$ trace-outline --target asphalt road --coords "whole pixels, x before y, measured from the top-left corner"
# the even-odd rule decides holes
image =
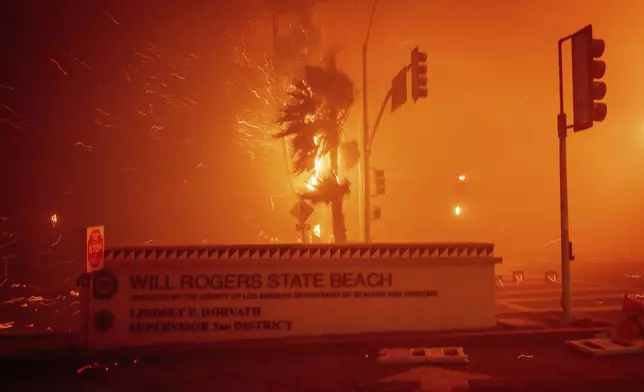
[[[644,366],[644,355],[613,357],[595,357],[578,352],[562,344],[561,338],[544,335],[507,336],[456,338],[465,348],[471,362],[465,365],[435,366],[379,365],[374,362],[376,350],[390,345],[391,339],[381,338],[359,343],[342,342],[321,342],[317,344],[272,344],[238,348],[231,346],[215,349],[178,351],[166,356],[143,352],[139,357],[126,356],[106,358],[98,362],[56,358],[38,361],[8,361],[0,363],[3,373],[3,390],[56,391],[80,390],[125,392],[146,390],[163,391],[180,391],[194,389],[220,391],[356,391],[358,387],[387,381],[414,388],[390,390],[447,390],[466,387],[468,379],[506,378],[540,380],[558,384],[592,378],[617,377],[627,378],[643,387],[641,370]],[[416,337],[407,343],[417,346],[438,342]]]
[[[644,294],[644,263],[619,263],[574,261],[571,268],[572,286],[572,303],[573,313],[579,317],[586,317],[611,322],[619,320],[621,307],[624,294]],[[560,268],[556,265],[532,265],[530,266],[499,266],[497,273],[503,277],[503,287],[497,287],[497,311],[500,315],[517,314],[524,314],[555,313],[561,311],[561,282],[546,284],[545,273],[549,271],[556,271],[560,280]],[[523,271],[524,281],[518,284],[513,281],[512,276],[515,271]]]

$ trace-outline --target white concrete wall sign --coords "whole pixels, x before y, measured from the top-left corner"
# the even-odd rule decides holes
[[[184,260],[172,259],[135,261],[107,259],[105,269],[96,272],[93,282],[90,311],[89,341],[91,349],[107,349],[115,347],[244,339],[396,331],[414,331],[488,327],[495,324],[494,285],[494,265],[499,258],[474,256],[457,258],[362,259],[291,259]]]

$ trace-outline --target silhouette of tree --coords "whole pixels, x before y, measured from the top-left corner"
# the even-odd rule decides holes
[[[312,191],[300,194],[300,197],[316,204],[322,203],[331,205],[334,237],[337,243],[345,243],[347,239],[346,226],[343,211],[343,200],[350,192],[350,183],[345,179],[341,182],[338,177],[338,148],[340,147],[342,128],[355,97],[353,83],[348,75],[338,69],[334,57],[329,57],[325,66],[305,66],[304,79],[298,79],[294,81],[289,101],[283,110],[278,122],[283,127],[282,131],[276,134],[275,138],[288,138],[292,151],[292,157],[295,173],[312,172],[315,168],[315,157],[329,156],[330,170],[322,176],[316,188]]]

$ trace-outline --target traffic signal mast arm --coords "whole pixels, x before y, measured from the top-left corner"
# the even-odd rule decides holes
[[[371,130],[370,136],[368,142],[369,149],[371,149],[371,145],[374,139],[386,108],[389,102],[392,97],[392,89],[390,88],[387,93],[383,101],[377,117],[375,122]]]
[[[379,111],[375,122],[373,127],[372,127],[370,136],[369,141],[369,146],[370,148],[376,134],[383,116],[386,108],[389,102],[392,98],[393,92],[391,87],[390,87],[383,101]],[[406,66],[400,71],[405,73],[411,69],[411,64]]]
[[[411,94],[414,101],[423,98],[427,98],[428,94],[427,83],[427,59],[428,57],[426,52],[420,52],[417,45],[411,52],[411,59],[410,64],[407,65],[400,71],[404,73],[411,70]],[[379,112],[375,123],[371,130],[370,136],[368,140],[368,147],[370,148],[377,131],[387,105],[393,94],[391,86],[386,95]]]

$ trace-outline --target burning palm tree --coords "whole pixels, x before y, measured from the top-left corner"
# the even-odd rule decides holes
[[[295,80],[290,96],[290,100],[283,110],[278,122],[283,126],[283,130],[274,136],[278,138],[289,138],[295,174],[311,173],[312,177],[307,184],[307,190],[299,196],[316,204],[322,203],[331,205],[334,238],[337,243],[345,243],[347,239],[346,226],[343,211],[343,200],[350,192],[350,184],[346,179],[339,181],[339,160],[338,149],[340,145],[343,125],[354,100],[354,86],[348,75],[337,69],[334,58],[331,57],[325,66],[305,66],[304,78]],[[327,156],[329,157],[329,171],[321,173],[320,161]]]

